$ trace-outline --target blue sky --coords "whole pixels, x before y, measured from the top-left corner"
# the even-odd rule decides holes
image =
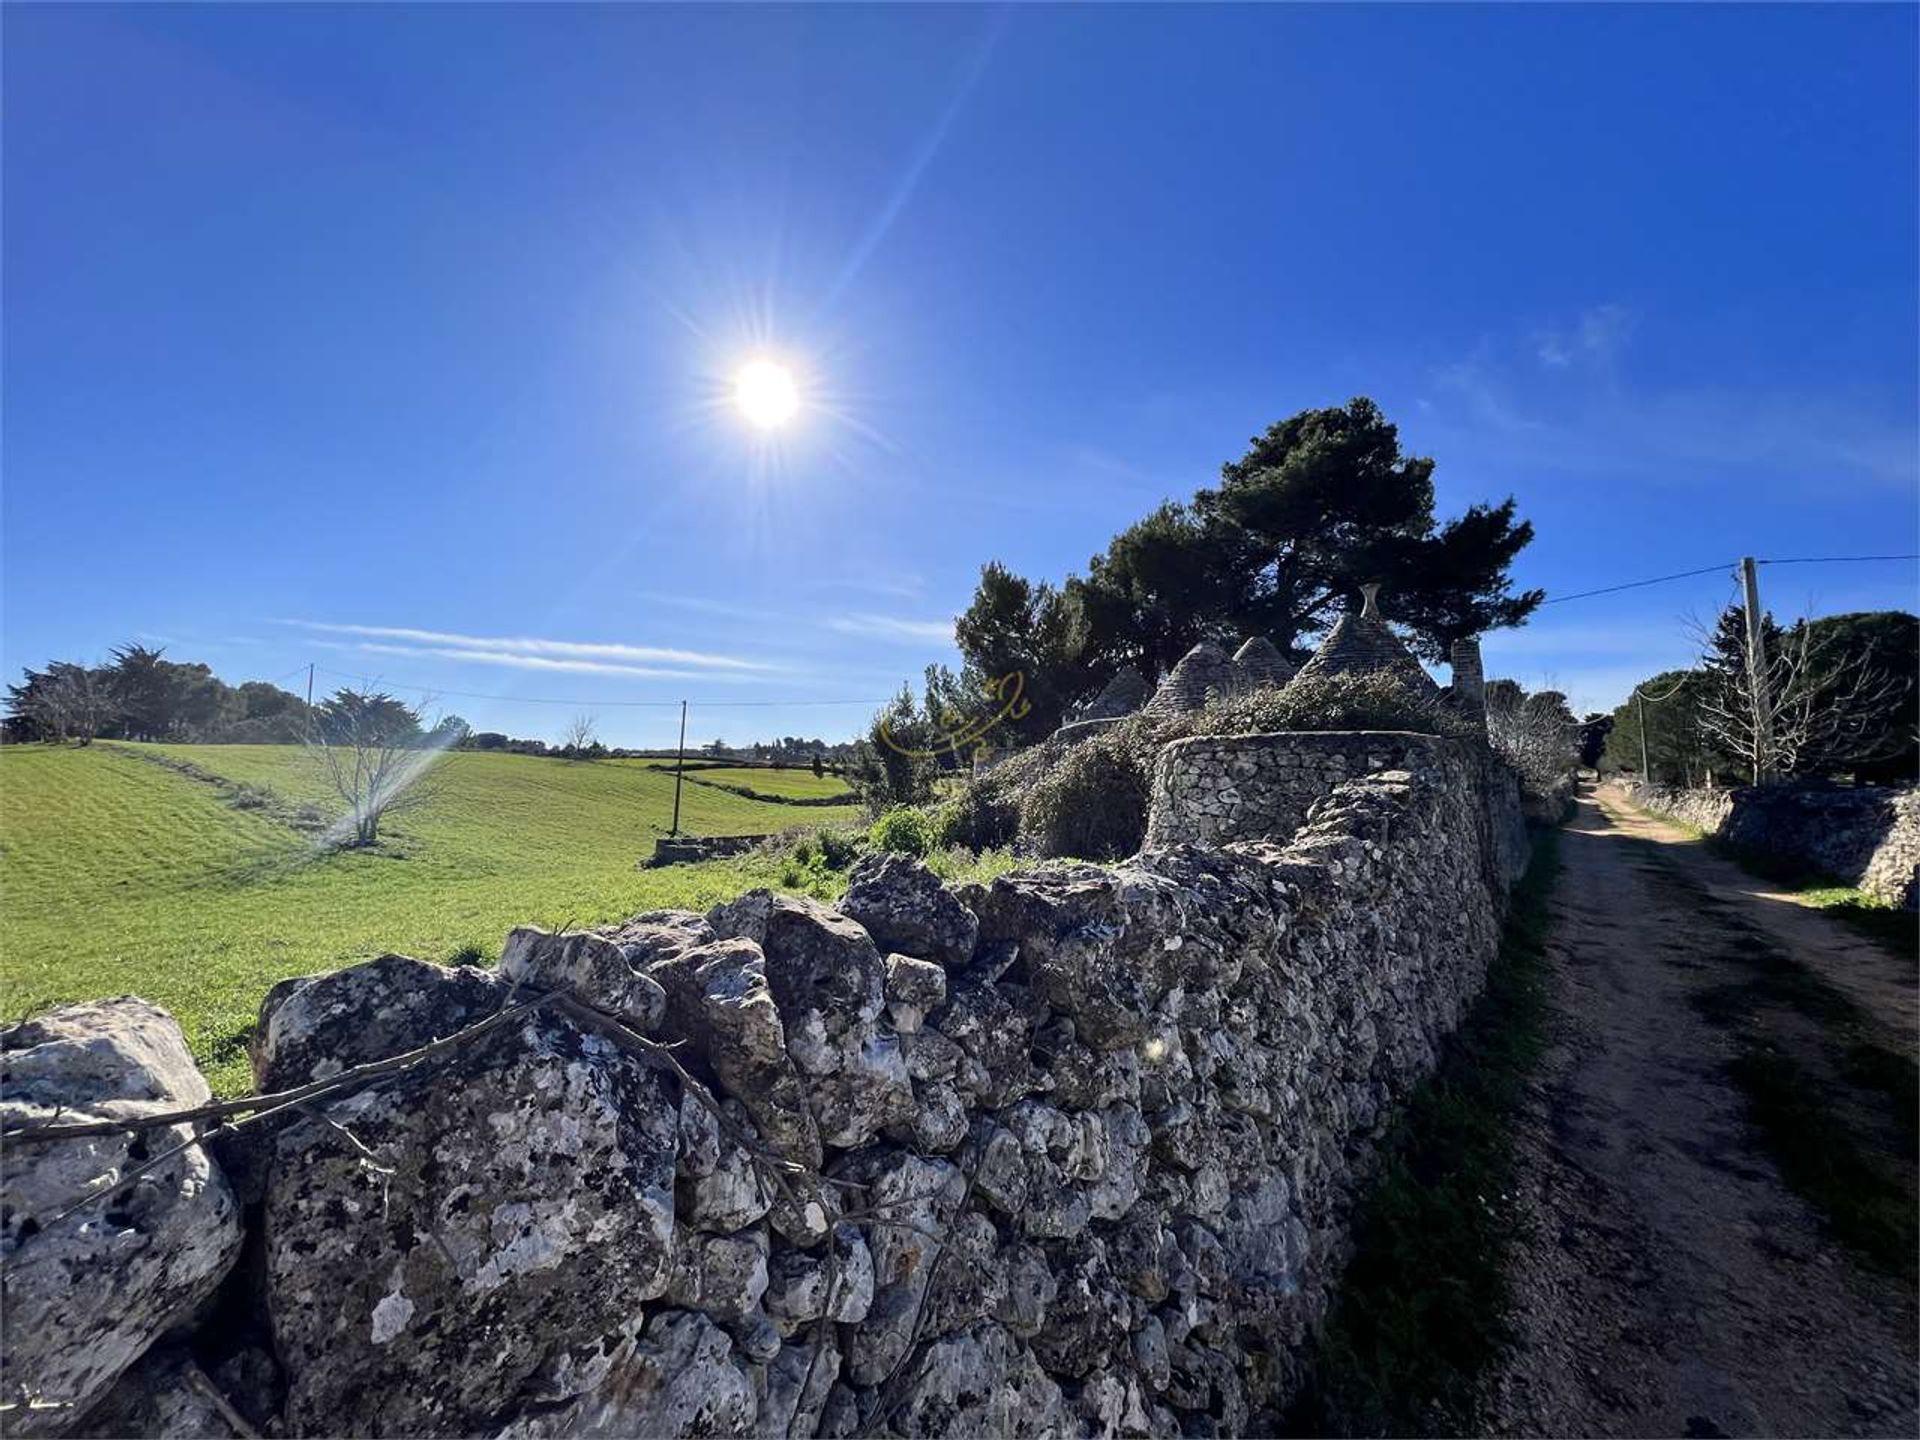
[[[1513,493],[1540,533],[1515,576],[1560,594],[1733,559],[1916,550],[1916,12],[1912,7],[1480,8],[12,7],[5,14],[4,659],[10,670],[143,637],[239,678],[357,677],[431,688],[476,725],[550,737],[580,708],[617,744],[670,741],[675,713],[624,702],[695,699],[698,737],[850,733],[900,680],[953,653],[943,635],[987,558],[1057,580],[1163,497],[1187,495],[1275,418],[1369,393],[1437,468],[1445,508]],[[1633,678],[1686,657],[1680,617],[1715,610],[1731,589],[1715,576],[1559,606],[1487,645],[1490,672],[1561,684],[1581,707],[1614,704]],[[1767,598],[1782,613],[1914,604],[1912,564],[1772,567]],[[729,407],[728,377],[759,353],[795,368],[804,409],[771,446]]]

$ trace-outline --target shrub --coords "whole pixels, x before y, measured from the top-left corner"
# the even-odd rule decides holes
[[[928,867],[942,880],[951,885],[970,883],[986,884],[1001,875],[1022,867],[1023,862],[1010,847],[998,847],[979,852],[956,846],[936,851],[927,858]]]
[[[1097,860],[1118,858],[1137,852],[1145,837],[1150,779],[1131,736],[1118,727],[1071,747],[1026,793],[1021,804],[1020,839],[1041,854]]]
[[[936,809],[935,818],[941,846],[962,847],[977,852],[1008,846],[1018,838],[1020,807],[1012,786],[996,772],[966,783],[957,794]]]
[[[933,851],[939,841],[933,817],[927,810],[902,805],[888,811],[875,820],[868,837],[876,849],[923,858]]]
[[[1253,734],[1286,731],[1393,730],[1455,736],[1477,733],[1478,723],[1446,707],[1437,696],[1421,693],[1388,672],[1362,672],[1296,679],[1285,687],[1267,686],[1211,702],[1194,716],[1186,733],[1214,735]]]
[[[851,830],[824,829],[817,834],[821,858],[826,867],[833,870],[844,870],[850,867],[859,856],[867,842],[867,836]]]

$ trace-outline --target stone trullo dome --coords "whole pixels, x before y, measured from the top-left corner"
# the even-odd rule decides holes
[[[1419,694],[1437,695],[1438,687],[1387,624],[1377,606],[1378,583],[1362,586],[1364,605],[1357,615],[1350,611],[1338,620],[1313,656],[1301,668],[1296,679],[1374,672],[1391,674]]]
[[[1139,673],[1130,667],[1122,667],[1094,699],[1070,716],[1071,721],[1114,719],[1125,717],[1140,709],[1150,693],[1147,683]]]
[[[1243,689],[1250,689],[1263,685],[1284,685],[1295,673],[1295,668],[1271,641],[1262,636],[1255,636],[1245,641],[1231,658]]]
[[[1202,641],[1187,652],[1161,682],[1145,709],[1146,714],[1187,714],[1201,709],[1212,695],[1233,693],[1239,686],[1239,676],[1232,661],[1220,647],[1210,642]]]

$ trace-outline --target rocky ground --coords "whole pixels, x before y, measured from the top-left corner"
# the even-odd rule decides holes
[[[1703,996],[1749,994],[1756,956],[1786,955],[1847,1000],[1837,1007],[1906,1059],[1915,1053],[1914,968],[1780,897],[1673,828],[1645,817],[1605,790],[1584,796],[1565,839],[1550,959],[1556,1028],[1522,1135],[1518,1204],[1524,1227],[1515,1280],[1519,1344],[1486,1396],[1491,1426],[1500,1433],[1531,1435],[1913,1435],[1920,1432],[1916,1400],[1916,1302],[1911,1277],[1867,1264],[1835,1238],[1823,1214],[1786,1183],[1728,1069],[1749,1024],[1768,1025],[1767,1039],[1819,1077],[1827,1027],[1774,1006],[1731,1018]],[[1861,1100],[1836,1084],[1831,1103],[1847,1107]]]

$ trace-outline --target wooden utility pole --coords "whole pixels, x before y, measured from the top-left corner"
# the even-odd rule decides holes
[[[315,666],[310,661],[308,680],[306,690],[306,704],[310,711],[313,703],[313,694]]]
[[[1636,686],[1634,694],[1639,722],[1643,782],[1650,784],[1654,782],[1649,769],[1645,701],[1645,697]]]
[[[687,702],[683,699],[680,723],[679,741],[677,753],[673,816],[670,835],[677,835],[680,812],[687,714]]]
[[[1761,785],[1773,776],[1773,754],[1771,708],[1764,636],[1763,613],[1760,606],[1756,561],[1752,556],[1742,558],[1741,567],[1744,587],[1747,646],[1747,663],[1752,711],[1754,757],[1754,782]]]

